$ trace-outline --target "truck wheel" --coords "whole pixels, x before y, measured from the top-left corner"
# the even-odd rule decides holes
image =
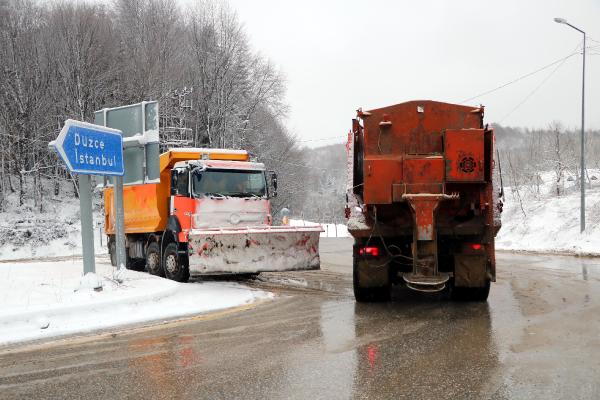
[[[146,252],[146,269],[150,274],[164,277],[165,275],[163,267],[161,262],[160,247],[158,243],[153,242],[148,245]]]
[[[139,271],[143,271],[145,266],[145,260],[136,258],[137,259],[130,258],[127,254],[126,257],[126,266],[125,264],[126,269],[130,270]]]
[[[116,256],[116,245],[115,241],[110,241],[109,244],[108,248],[109,252],[111,265],[114,267],[117,265]]]
[[[240,279],[249,280],[258,278],[258,277],[260,274],[260,272],[256,272],[258,273],[248,273],[236,274],[236,277]]]
[[[353,287],[355,298],[357,302],[378,302],[389,301],[391,297],[391,288],[389,284],[385,286],[379,287],[363,287],[361,286],[358,263],[356,257],[354,257],[353,262]]]
[[[456,287],[452,284],[450,288],[450,296],[452,300],[457,301],[479,302],[483,302],[487,301],[489,294],[491,282],[487,279],[485,286],[481,287]]]
[[[166,246],[164,253],[163,262],[163,267],[165,274],[166,278],[179,282],[187,282],[189,279],[189,270],[188,266],[184,263],[182,263],[178,254],[178,247],[177,243],[171,243]]]
[[[143,262],[140,262],[140,260],[131,258],[126,254],[125,268],[130,270],[141,271],[143,270]],[[117,241],[113,240],[109,242],[108,248],[110,257],[111,265],[116,268],[117,264],[116,247],[116,242]]]

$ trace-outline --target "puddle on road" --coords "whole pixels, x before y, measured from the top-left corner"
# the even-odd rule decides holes
[[[502,271],[502,265],[510,266],[508,267],[523,265],[528,268],[537,269],[541,269],[568,273],[577,275],[581,280],[600,279],[600,258],[548,255],[528,255],[513,253],[506,253],[502,252],[497,254],[498,272]]]

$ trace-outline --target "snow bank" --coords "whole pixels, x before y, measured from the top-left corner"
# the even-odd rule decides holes
[[[545,173],[540,175],[542,183],[538,195],[537,188],[529,187],[522,187],[518,190],[523,201],[519,202],[516,192],[506,187],[506,196],[504,208],[502,215],[502,227],[496,239],[496,248],[503,250],[570,253],[577,255],[600,255],[600,180],[592,180],[592,187],[586,190],[586,231],[582,234],[580,230],[580,195],[574,181],[565,181],[564,194],[558,197],[555,194],[556,187],[551,173]],[[590,175],[600,177],[600,171],[590,171]]]
[[[319,224],[314,222],[297,219],[290,219],[290,226],[316,226],[321,225],[325,231],[320,234],[320,237],[350,237],[346,225],[342,224],[324,223]]]
[[[112,279],[114,270],[106,259],[97,259],[96,274],[87,274],[82,278],[82,260],[48,262],[0,263],[0,345],[30,340],[43,339],[128,324],[163,320],[238,306],[273,297],[271,293],[252,289],[241,284],[226,282],[196,282],[183,284],[149,275],[145,273],[125,270],[119,272],[122,284]]]

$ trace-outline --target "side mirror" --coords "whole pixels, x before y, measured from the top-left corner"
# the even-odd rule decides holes
[[[272,188],[271,196],[272,198],[277,197],[277,190],[278,186],[277,181],[277,175],[275,171],[269,171],[270,175],[271,185],[273,189]]]
[[[170,194],[173,195],[177,195],[177,189],[178,179],[178,175],[176,170],[172,170],[171,173],[171,181]]]
[[[180,168],[176,169],[173,169],[171,173],[171,190],[170,188],[171,195],[176,195],[189,196],[190,194],[189,181],[190,183],[190,176],[189,169],[185,168]]]

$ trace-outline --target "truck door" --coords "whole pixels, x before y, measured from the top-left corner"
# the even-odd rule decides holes
[[[171,184],[170,215],[178,220],[181,230],[178,234],[178,240],[180,243],[187,242],[188,233],[191,228],[191,219],[194,212],[195,204],[191,196],[190,185],[190,170],[186,167],[174,168],[171,173]]]

